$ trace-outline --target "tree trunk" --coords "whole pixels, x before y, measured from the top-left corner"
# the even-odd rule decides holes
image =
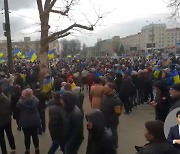
[[[48,74],[48,59],[49,43],[48,37],[49,27],[48,23],[49,21],[49,15],[45,14],[41,16],[41,33],[40,48],[40,52],[39,56],[40,60],[40,68],[39,81],[41,89],[42,89],[43,81],[45,77],[46,74]]]

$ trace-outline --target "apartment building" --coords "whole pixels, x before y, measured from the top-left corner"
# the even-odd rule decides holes
[[[177,42],[178,43],[180,43],[180,28],[170,28],[172,29],[166,27],[166,24],[152,24],[142,27],[141,32],[138,33],[138,34],[127,36],[123,38],[120,39],[121,44],[123,44],[126,50],[129,51],[145,51],[152,50],[152,48],[155,50],[162,50],[160,51],[166,50],[170,51],[171,50],[175,50]]]

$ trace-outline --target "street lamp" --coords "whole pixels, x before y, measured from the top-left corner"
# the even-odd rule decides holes
[[[154,22],[145,21],[148,23],[151,25],[152,25],[152,39],[151,42],[152,40],[151,44],[152,43],[151,47],[152,45],[151,51],[152,49],[153,58],[154,56],[154,24],[158,23],[158,22],[162,20],[159,19],[158,21],[154,23]]]

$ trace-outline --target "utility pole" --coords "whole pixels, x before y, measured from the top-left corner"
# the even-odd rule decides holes
[[[5,30],[6,30],[5,34],[7,38],[7,49],[8,55],[7,53],[8,57],[8,68],[10,73],[13,73],[13,61],[12,50],[11,37],[10,22],[9,17],[9,13],[8,0],[4,0],[5,17]]]
[[[154,23],[152,23],[152,52],[154,58]]]

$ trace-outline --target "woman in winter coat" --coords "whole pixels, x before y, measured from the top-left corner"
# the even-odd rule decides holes
[[[22,128],[24,134],[25,140],[25,145],[26,149],[25,154],[30,154],[30,150],[31,138],[32,137],[35,149],[35,154],[39,154],[39,146],[38,129],[39,127],[41,122],[40,121],[40,116],[38,111],[38,107],[39,101],[33,94],[33,93],[32,89],[28,88],[23,91],[22,92],[22,96],[19,100],[17,104],[17,107],[20,112],[19,123]]]
[[[104,88],[101,83],[101,79],[98,77],[96,77],[94,81],[95,85],[91,87],[90,94],[92,97],[92,108],[95,109],[100,109],[101,108],[101,104],[102,96],[104,92]]]

